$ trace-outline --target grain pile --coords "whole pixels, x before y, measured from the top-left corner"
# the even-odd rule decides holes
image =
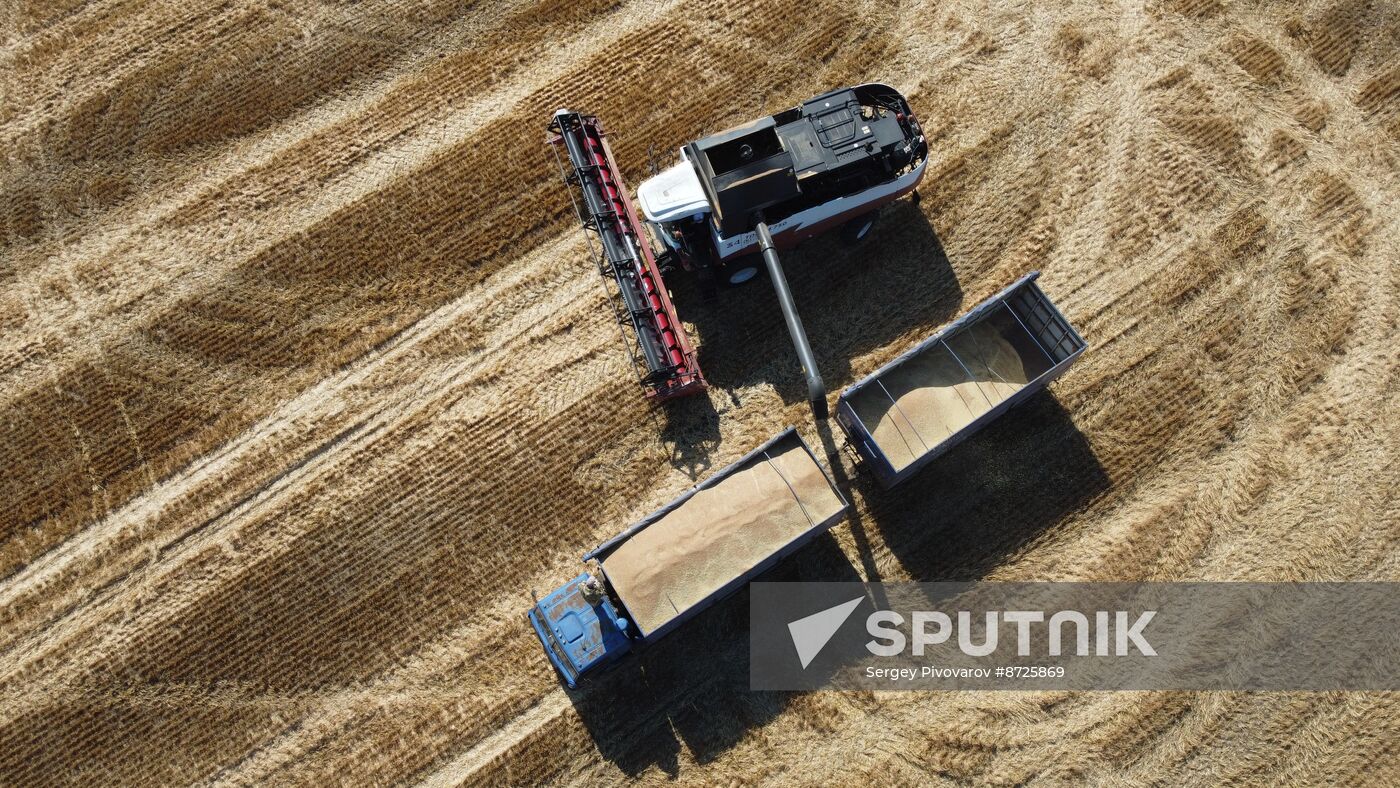
[[[1015,318],[1003,312],[990,315],[917,352],[881,376],[877,384],[860,390],[850,399],[853,409],[893,468],[899,472],[1011,396],[1053,366],[1044,351],[1031,345],[1031,335],[1019,326],[1010,325]],[[1008,337],[1018,336],[1022,348],[1013,346]]]
[[[0,31],[0,783],[529,782],[631,779],[708,782],[1396,782],[1400,717],[1392,694],[1176,693],[752,694],[746,688],[743,598],[710,611],[582,696],[561,691],[521,615],[531,596],[577,573],[577,555],[793,422],[835,466],[855,515],[778,570],[787,579],[1399,579],[1397,258],[1400,254],[1400,9],[1383,0],[1066,2],[770,2],[530,1],[67,0],[5,5]],[[679,285],[682,313],[695,322],[712,402],[653,412],[638,397],[541,137],[548,114],[563,105],[601,113],[630,181],[643,177],[649,145],[659,152],[834,86],[874,78],[899,86],[923,118],[933,150],[921,206],[897,205],[857,252],[820,238],[784,261],[828,383],[846,385],[1031,268],[1092,348],[1059,383],[890,494],[881,494],[807,418],[800,378],[770,292],[750,287],[709,308]]]
[[[784,441],[743,463],[714,485],[705,487],[642,529],[600,562],[608,579],[627,611],[633,615],[639,632],[650,635],[801,536],[840,513],[844,505],[811,455],[794,440]]]

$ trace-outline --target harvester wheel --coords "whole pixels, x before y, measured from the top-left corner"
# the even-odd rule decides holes
[[[845,223],[841,230],[841,238],[846,245],[853,246],[861,243],[868,238],[877,221],[878,213],[872,212],[861,216],[857,217]]]
[[[758,279],[762,271],[762,264],[757,255],[744,255],[720,267],[718,271],[719,279],[726,287],[734,288],[747,284]]]

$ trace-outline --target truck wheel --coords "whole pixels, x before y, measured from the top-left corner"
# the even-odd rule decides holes
[[[853,246],[859,244],[869,237],[871,231],[875,225],[878,214],[873,212],[853,219],[844,224],[841,231],[841,238],[846,245]]]

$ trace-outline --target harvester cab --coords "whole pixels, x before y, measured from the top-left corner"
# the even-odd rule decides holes
[[[639,220],[596,117],[563,110],[554,115],[549,141],[566,152],[569,164],[560,166],[575,194],[584,229],[600,240],[599,268],[614,293],[615,316],[630,334],[627,344],[647,397],[662,399],[698,392],[705,384],[689,341],[671,303],[658,260],[674,260],[697,277],[705,290],[713,285],[736,286],[755,279],[760,265],[767,270],[807,382],[809,402],[818,420],[828,417],[826,390],[776,251],[841,225],[853,241],[866,237],[879,207],[912,192],[922,178],[927,160],[927,141],[904,96],[885,84],[870,83],[824,93],[798,106],[681,146],[679,162],[648,179],[638,188]]]

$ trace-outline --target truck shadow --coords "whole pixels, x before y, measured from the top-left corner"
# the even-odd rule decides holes
[[[602,756],[633,778],[654,767],[672,777],[678,776],[682,746],[696,763],[707,763],[740,742],[750,730],[762,727],[778,716],[796,694],[785,692],[757,692],[749,690],[748,615],[749,593],[745,589],[697,616],[680,629],[570,695],[579,716]],[[825,534],[760,578],[770,582],[828,581],[859,582],[860,578],[830,534]]]
[[[839,472],[834,478],[851,499],[861,502],[851,519],[835,528],[850,527],[863,571],[858,572],[830,534],[823,536],[759,579],[766,581],[853,581],[881,579],[876,567],[878,555],[894,556],[910,579],[924,581],[969,581],[984,578],[1036,540],[1049,534],[1058,521],[1090,504],[1110,487],[1110,480],[1069,414],[1048,391],[1041,391],[891,491],[880,490],[870,473],[850,473],[832,458],[841,437],[822,432],[822,445]],[[631,777],[654,767],[674,777],[679,772],[682,746],[699,763],[709,762],[778,716],[800,694],[749,690],[748,595],[747,590],[713,607],[670,636],[571,695],[578,714],[602,755]]]
[[[918,581],[969,581],[981,579],[1049,531],[1064,517],[1088,505],[1112,485],[1090,444],[1049,390],[1042,390],[939,458],[904,483],[890,490],[881,490],[870,474],[857,472],[854,489],[867,505],[869,518],[881,541],[900,562],[907,576]]]

